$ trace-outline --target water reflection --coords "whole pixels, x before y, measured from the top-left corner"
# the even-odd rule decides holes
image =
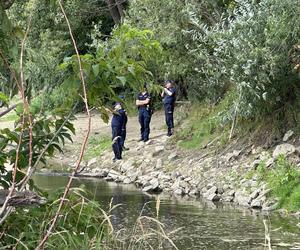
[[[265,232],[263,221],[264,217],[268,219],[271,230],[271,238],[274,249],[300,249],[300,229],[295,225],[299,222],[292,218],[283,218],[278,215],[274,215],[266,217],[260,213],[250,210],[219,203],[217,204],[187,197],[181,198],[172,197],[168,195],[160,195],[161,203],[159,220],[164,223],[166,232],[170,232],[178,228],[182,228],[176,235],[175,242],[179,249],[266,249],[263,245],[265,240],[264,236]],[[128,228],[132,228],[141,211],[143,210],[143,215],[155,216],[155,196],[142,193],[132,185],[123,185],[114,183],[110,183],[97,179],[75,179],[73,186],[76,187],[83,185],[90,192],[90,196],[101,203],[104,209],[107,210],[112,199],[114,204],[123,204],[112,211],[112,222],[116,230],[124,228],[124,224]],[[39,175],[34,177],[35,184],[42,189],[51,193],[60,187],[62,187],[67,183],[68,178],[64,176],[47,176]]]

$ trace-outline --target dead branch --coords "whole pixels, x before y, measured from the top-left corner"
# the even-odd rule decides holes
[[[80,55],[77,46],[76,42],[74,38],[71,26],[69,21],[62,4],[60,0],[58,0],[60,7],[66,21],[69,31],[70,36],[73,43],[74,48],[76,52],[77,57],[80,71],[80,77],[82,84],[84,97],[84,101],[86,110],[88,117],[88,126],[86,135],[83,141],[79,157],[77,161],[76,166],[69,179],[69,181],[65,189],[63,196],[61,197],[59,206],[54,217],[51,221],[52,221],[50,226],[46,232],[46,233],[36,248],[37,250],[42,249],[43,249],[46,242],[51,235],[54,228],[58,219],[60,212],[63,206],[70,189],[73,179],[80,167],[80,164],[82,160],[85,150],[89,136],[91,128],[91,117],[89,108],[87,98],[86,86],[84,78]]]

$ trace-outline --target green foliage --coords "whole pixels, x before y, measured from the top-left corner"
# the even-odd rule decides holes
[[[90,137],[89,140],[86,151],[83,159],[87,161],[95,157],[100,156],[103,152],[111,147],[111,138],[107,136],[102,137],[98,136],[93,136],[95,137]]]
[[[64,206],[61,212],[62,216],[59,217],[55,233],[48,240],[45,247],[51,249],[77,249],[79,245],[81,249],[91,249],[95,248],[99,249],[103,244],[103,240],[109,238],[108,233],[108,224],[104,220],[104,216],[101,207],[97,202],[88,200],[83,196],[87,195],[80,189],[72,189],[68,197],[68,206]],[[11,248],[17,244],[18,240],[23,244],[18,243],[18,249],[25,249],[23,245],[27,246],[27,249],[34,249],[44,234],[48,227],[48,222],[49,218],[53,218],[59,204],[56,199],[62,194],[62,192],[58,192],[53,194],[48,204],[44,206],[29,209],[19,208],[5,222],[4,226],[6,234],[2,234],[1,237],[0,246],[3,247],[11,246]]]
[[[161,49],[160,45],[153,37],[153,33],[148,30],[140,30],[126,25],[122,25],[114,30],[110,39],[105,42],[98,41],[97,48],[96,54],[89,54],[81,55],[81,60],[88,91],[88,99],[91,105],[98,107],[105,121],[108,117],[108,113],[103,107],[108,101],[119,100],[116,93],[126,92],[133,97],[132,91],[141,89],[145,81],[149,80],[149,91],[159,93],[160,87],[154,85],[152,80],[154,75],[149,71],[150,65],[155,64],[157,59],[161,53]],[[79,98],[71,93],[76,92],[81,92],[81,83],[78,77],[79,73],[79,67],[76,55],[71,57],[65,58],[64,63],[60,65],[61,70],[66,70],[71,72],[70,76],[66,79],[64,83],[69,89],[67,94],[74,98]]]
[[[22,135],[22,139],[19,151],[17,165],[19,170],[17,172],[17,180],[20,181],[24,175],[22,169],[29,167],[29,161],[30,125],[27,117],[25,118],[23,134],[22,131],[22,127],[21,122],[23,119],[21,114],[14,130],[11,130],[7,128],[0,130],[0,147],[1,151],[0,156],[0,183],[2,187],[7,188],[9,187],[12,180],[12,171],[5,166],[9,165],[14,166],[17,154],[17,146],[19,142],[20,135]],[[72,141],[70,132],[74,133],[75,131],[73,125],[69,122],[64,122],[64,117],[54,119],[51,118],[35,116],[33,119],[32,138],[32,167],[35,163],[39,156],[49,143],[50,144],[41,160],[44,164],[47,157],[52,157],[56,150],[62,152],[61,144],[64,144],[66,139]],[[54,138],[52,142],[52,138]]]
[[[277,159],[277,160],[274,168],[269,170],[265,167],[264,163],[260,164],[258,168],[258,175],[261,181],[267,181],[268,187],[272,190],[272,194],[279,199],[279,207],[284,208],[290,211],[298,211],[300,207],[300,171],[287,160],[282,156]]]
[[[226,111],[231,104],[234,97],[235,97],[234,93],[230,93],[217,105],[208,105],[203,104],[194,105],[189,113],[188,118],[188,124],[175,135],[175,140],[180,140],[179,146],[188,149],[196,149],[202,146],[204,146],[211,141],[218,137],[218,140],[221,147],[227,143],[228,139],[228,132],[230,119],[223,114],[225,109]]]

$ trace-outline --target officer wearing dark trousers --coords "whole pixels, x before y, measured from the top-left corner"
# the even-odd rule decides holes
[[[116,103],[114,110],[115,113],[113,115],[111,124],[112,130],[112,147],[114,154],[114,155],[113,161],[121,160],[122,158],[122,151],[121,138],[122,128],[124,125],[124,124],[126,113],[124,109],[122,109],[122,107],[120,103]]]
[[[165,86],[163,91],[161,94],[161,95],[163,98],[164,107],[165,111],[165,115],[166,123],[168,130],[167,135],[170,136],[173,134],[174,124],[174,110],[176,98],[176,90],[173,86],[173,82],[169,80],[168,79],[165,83]]]
[[[152,114],[151,105],[151,98],[146,88],[144,88],[144,90],[138,94],[136,102],[137,107],[138,105],[139,118],[139,122],[141,127],[140,132],[141,132],[141,136],[140,141],[144,141],[145,142],[149,140],[150,128],[150,123]]]
[[[125,108],[124,110],[125,114],[124,119],[123,126],[121,130],[121,139],[120,137],[121,142],[121,146],[123,151],[125,151],[129,150],[129,149],[125,147],[126,133],[126,127],[128,119],[127,114]],[[120,98],[120,99],[124,101],[125,100],[125,96],[122,95],[118,97]]]

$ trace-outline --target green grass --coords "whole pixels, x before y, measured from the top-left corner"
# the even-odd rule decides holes
[[[109,148],[111,147],[111,138],[107,136],[91,136],[89,139],[88,145],[84,156],[84,160],[87,161],[100,155]]]
[[[189,123],[182,129],[177,134],[174,139],[179,142],[178,144],[180,148],[187,149],[196,149],[201,147],[205,145],[217,137],[220,146],[227,145],[230,126],[229,120],[224,122],[224,118],[226,110],[228,110],[228,106],[232,104],[232,100],[234,97],[234,95],[230,93],[224,100],[217,105],[197,104],[192,107],[187,118]]]
[[[274,169],[267,170],[264,163],[260,164],[257,170],[261,181],[265,181],[271,190],[271,194],[279,199],[279,208],[283,208],[289,211],[300,211],[300,171],[282,156],[277,159]]]

